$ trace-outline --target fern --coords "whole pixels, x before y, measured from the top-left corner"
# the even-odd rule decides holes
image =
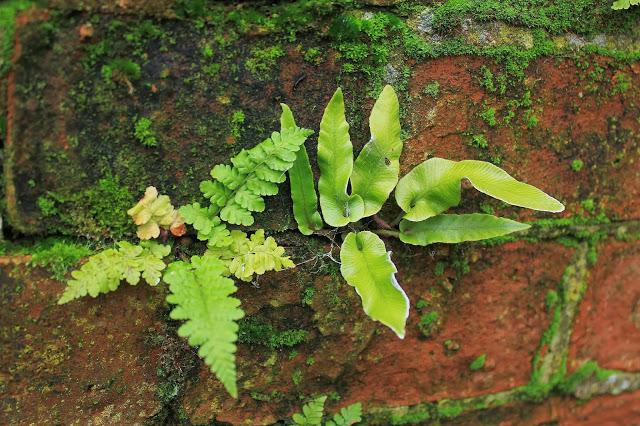
[[[197,231],[197,238],[203,241],[208,240],[215,246],[224,246],[230,244],[229,232],[225,225],[215,213],[215,209],[212,205],[208,208],[202,207],[197,202],[192,204],[186,205],[180,208],[179,211],[185,222],[192,225]]]
[[[225,267],[222,261],[214,256],[205,254],[203,257],[193,256],[190,263],[180,261],[170,264],[163,278],[169,285],[171,294],[167,296],[167,302],[176,305],[170,313],[171,318],[186,321],[178,330],[180,337],[187,337],[190,345],[199,347],[198,353],[233,397],[237,397],[235,354],[238,329],[237,321],[244,316],[239,300],[230,296],[237,290],[232,280],[223,276],[225,272]]]
[[[136,285],[142,277],[149,285],[157,285],[160,280],[161,272],[166,266],[162,259],[168,255],[171,247],[148,241],[144,241],[139,245],[134,245],[127,242],[121,242],[117,243],[118,248],[105,250],[93,256],[78,270],[72,272],[72,277],[57,304],[63,304],[75,299],[88,295],[96,297],[100,294],[116,290],[123,279],[132,285]]]
[[[216,256],[225,262],[229,274],[231,274],[244,281],[251,281],[254,275],[261,275],[268,271],[279,271],[283,269],[291,268],[295,266],[288,256],[284,256],[285,250],[279,246],[273,237],[269,237],[265,238],[264,231],[261,229],[252,234],[249,239],[244,232],[236,230],[230,231],[230,244],[214,247],[210,243],[208,253]]]
[[[296,426],[316,426],[321,425],[321,423],[324,411],[324,405],[327,398],[325,395],[316,398],[303,406],[302,413],[297,413],[292,416],[292,420]]]
[[[335,414],[332,419],[325,423],[326,426],[350,426],[355,424],[361,421],[362,408],[361,403],[356,403],[341,409],[340,412]]]
[[[201,182],[200,188],[204,196],[210,200],[212,205],[211,214],[218,214],[222,220],[231,224],[248,226],[254,223],[253,213],[265,211],[264,196],[275,195],[278,191],[278,184],[283,182],[286,178],[286,172],[293,166],[296,159],[296,154],[307,138],[313,131],[295,126],[281,129],[281,132],[273,132],[270,138],[248,150],[243,150],[230,160],[233,165],[216,165],[210,173],[214,180]]]
[[[156,238],[160,235],[160,228],[169,229],[173,235],[179,236],[184,234],[186,230],[183,226],[184,222],[171,203],[170,198],[166,195],[159,195],[156,187],[150,186],[146,190],[143,198],[133,207],[127,211],[127,214],[133,218],[134,222],[137,226],[137,235],[140,239],[145,240]]]

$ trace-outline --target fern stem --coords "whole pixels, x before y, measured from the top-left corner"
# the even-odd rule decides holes
[[[397,238],[399,239],[400,235],[399,231],[389,230],[384,229],[381,229],[372,231],[374,233],[381,236],[385,236]]]

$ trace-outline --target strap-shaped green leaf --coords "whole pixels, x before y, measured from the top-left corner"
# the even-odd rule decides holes
[[[508,219],[500,218],[492,215],[475,213],[476,214],[441,214],[419,222],[415,222],[404,220],[400,222],[400,240],[406,243],[423,246],[434,243],[458,243],[466,241],[477,241],[500,236],[527,229],[531,226]]]
[[[323,224],[322,219],[317,209],[317,197],[313,174],[305,146],[301,145],[300,149],[298,150],[294,164],[289,170],[290,185],[294,216],[300,232],[305,235],[310,235],[316,230],[322,229]],[[283,111],[281,118],[281,128],[295,128],[296,124],[292,113],[287,105],[281,104]]]
[[[420,221],[439,214],[450,208],[459,204],[461,197],[461,189],[460,182],[462,178],[467,178],[476,189],[488,195],[513,205],[542,211],[557,212],[563,211],[564,207],[560,202],[533,186],[519,181],[515,179],[502,169],[490,163],[476,160],[466,160],[458,162],[437,158],[431,158],[417,166],[400,180],[395,191],[396,200],[399,206],[406,212],[405,219],[412,221]]]
[[[362,300],[364,310],[367,315],[389,327],[402,339],[405,334],[405,325],[409,312],[409,299],[394,277],[397,270],[390,257],[390,252],[387,252],[383,241],[374,233],[367,231],[356,233],[348,233],[342,245],[340,254],[341,262],[341,273],[349,285],[355,287]]]
[[[344,101],[342,91],[338,88],[326,108],[321,121],[318,143],[318,163],[320,170],[319,187],[321,209],[326,223],[335,227],[339,227],[362,218],[364,214],[364,203],[360,195],[349,195],[346,191],[353,167],[353,150],[349,134],[349,126],[345,117]]]
[[[371,139],[364,147],[356,159],[351,179],[352,193],[361,196],[364,202],[364,217],[370,216],[378,212],[398,182],[399,168],[399,160],[403,145],[400,135],[399,106],[398,99],[394,90],[391,86],[387,85],[380,94],[371,112],[369,120]]]

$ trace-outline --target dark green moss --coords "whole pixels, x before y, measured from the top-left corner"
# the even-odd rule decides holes
[[[37,242],[32,249],[32,258],[30,262],[30,266],[38,266],[47,269],[56,280],[63,280],[67,272],[78,263],[79,260],[91,254],[92,250],[85,244],[80,244],[58,239],[47,239]]]
[[[470,364],[469,366],[470,370],[475,371],[481,370],[484,366],[487,358],[486,354],[482,354],[474,359]]]
[[[282,331],[278,330],[261,317],[253,316],[243,318],[239,323],[238,342],[244,344],[265,346],[271,349],[278,349],[288,347],[293,347],[303,342],[308,334],[307,330],[297,329],[290,329]]]

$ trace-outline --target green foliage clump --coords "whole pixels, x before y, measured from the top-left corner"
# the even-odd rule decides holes
[[[60,280],[64,279],[66,272],[72,267],[77,264],[79,260],[91,254],[92,250],[85,245],[77,244],[61,240],[47,240],[35,247],[29,264],[33,266],[45,267],[52,274],[53,278]]]
[[[135,123],[134,134],[137,140],[143,145],[147,147],[156,147],[158,143],[156,135],[152,127],[152,120],[146,117],[141,117]]]
[[[495,127],[497,125],[496,112],[495,108],[491,107],[487,107],[480,113],[480,117],[491,127]]]
[[[141,73],[141,69],[138,64],[128,59],[120,58],[117,58],[102,66],[101,73],[105,81],[108,82],[122,80],[132,81],[140,79]]]
[[[232,114],[230,122],[231,134],[234,138],[238,139],[241,135],[241,127],[245,121],[245,116],[244,112],[240,110],[235,110]]]
[[[489,147],[489,143],[487,139],[484,135],[485,134],[476,134],[478,135],[473,135],[470,142],[470,145],[481,149],[486,149]]]
[[[581,171],[584,166],[584,162],[580,159],[573,159],[571,163],[571,168],[574,172],[578,172]]]
[[[149,285],[155,286],[160,282],[161,272],[166,266],[162,259],[169,254],[170,247],[150,241],[134,245],[124,241],[117,243],[117,248],[107,249],[93,256],[78,270],[72,272],[72,279],[68,282],[63,294],[57,304],[63,304],[75,299],[88,295],[96,298],[99,294],[115,291],[124,279],[131,285],[136,285],[142,277]]]
[[[426,337],[431,337],[439,326],[441,321],[439,313],[436,311],[432,311],[428,313],[421,316],[418,324],[418,328],[422,335]]]
[[[469,366],[469,368],[473,371],[477,371],[483,368],[485,364],[487,358],[486,354],[482,354],[474,359]]]

